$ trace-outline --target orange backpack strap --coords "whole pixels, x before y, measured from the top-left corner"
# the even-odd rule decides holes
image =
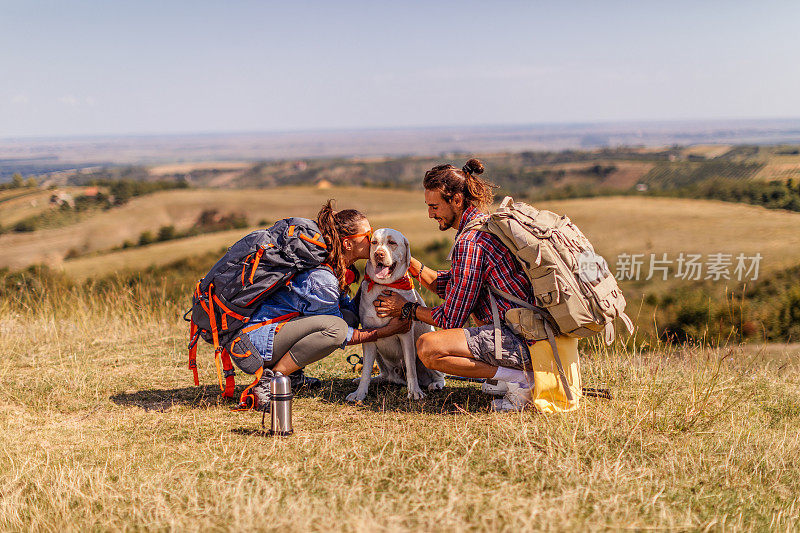
[[[221,388],[223,398],[233,398],[235,390],[235,373],[229,353],[226,349],[223,349],[221,353],[222,364],[225,383],[224,387]]]
[[[218,382],[221,392],[223,398],[233,398],[235,387],[235,374],[230,356],[226,349],[221,348],[215,351],[215,364],[217,371]]]
[[[193,372],[194,382],[195,386],[199,386],[199,379],[196,361],[197,343],[199,338],[199,334],[197,326],[194,321],[190,321],[189,342],[188,348],[189,352],[189,367]]]
[[[255,373],[253,382],[245,389],[241,392],[239,403],[237,407],[232,410],[240,411],[252,409],[258,407],[258,402],[254,394],[249,394],[250,390],[259,383],[263,375],[264,370],[261,366]]]

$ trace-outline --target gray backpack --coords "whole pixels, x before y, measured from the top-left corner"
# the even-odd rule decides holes
[[[614,318],[621,318],[629,333],[633,333],[633,324],[625,312],[626,301],[605,260],[594,252],[593,246],[578,228],[566,217],[519,202],[514,203],[512,197],[506,197],[495,213],[476,219],[464,228],[488,232],[500,239],[516,258],[532,284],[534,302],[526,302],[494,287],[488,287],[495,326],[495,345],[498,358],[500,354],[499,316],[494,295],[498,295],[521,307],[510,309],[505,316],[505,323],[518,335],[531,340],[549,340],[567,396],[569,391],[554,340],[556,334],[582,338],[603,332],[606,344],[611,344],[615,337]]]
[[[287,218],[277,222],[270,228],[252,232],[231,246],[224,255],[196,285],[192,297],[192,306],[186,314],[190,323],[189,368],[193,371],[195,385],[199,385],[196,357],[197,341],[201,338],[213,345],[220,388],[224,397],[233,398],[235,383],[232,359],[240,369],[255,376],[255,381],[241,394],[240,407],[255,407],[255,397],[247,393],[259,380],[263,372],[263,359],[248,337],[248,332],[266,324],[291,319],[296,313],[257,324],[249,325],[250,317],[267,297],[287,284],[298,272],[323,265],[329,251],[316,223],[305,218]]]

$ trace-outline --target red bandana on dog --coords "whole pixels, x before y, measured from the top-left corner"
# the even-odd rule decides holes
[[[404,277],[390,284],[383,285],[388,288],[393,288],[401,290],[413,290],[414,288],[413,282],[407,272]],[[365,272],[364,278],[368,283],[368,291],[371,291],[376,282],[370,278],[370,276]]]

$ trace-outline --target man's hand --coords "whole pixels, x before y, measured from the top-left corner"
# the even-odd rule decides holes
[[[400,317],[403,305],[407,303],[405,299],[394,291],[384,290],[378,298],[373,303],[378,317]]]

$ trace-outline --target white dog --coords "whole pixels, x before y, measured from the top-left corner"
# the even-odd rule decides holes
[[[366,397],[371,378],[372,370],[376,357],[381,374],[374,379],[388,381],[407,385],[409,399],[419,400],[424,397],[423,387],[430,391],[442,389],[444,385],[443,373],[426,368],[416,355],[416,340],[424,333],[435,330],[432,326],[416,320],[409,332],[380,339],[373,343],[363,343],[363,369],[357,390],[346,397],[347,401],[354,402],[362,401]],[[391,229],[378,229],[372,236],[370,255],[365,271],[365,278],[361,285],[360,314],[362,325],[367,328],[386,326],[390,318],[378,318],[373,302],[387,289],[394,290],[407,300],[423,303],[422,298],[406,279],[410,258],[409,242],[401,232]]]

